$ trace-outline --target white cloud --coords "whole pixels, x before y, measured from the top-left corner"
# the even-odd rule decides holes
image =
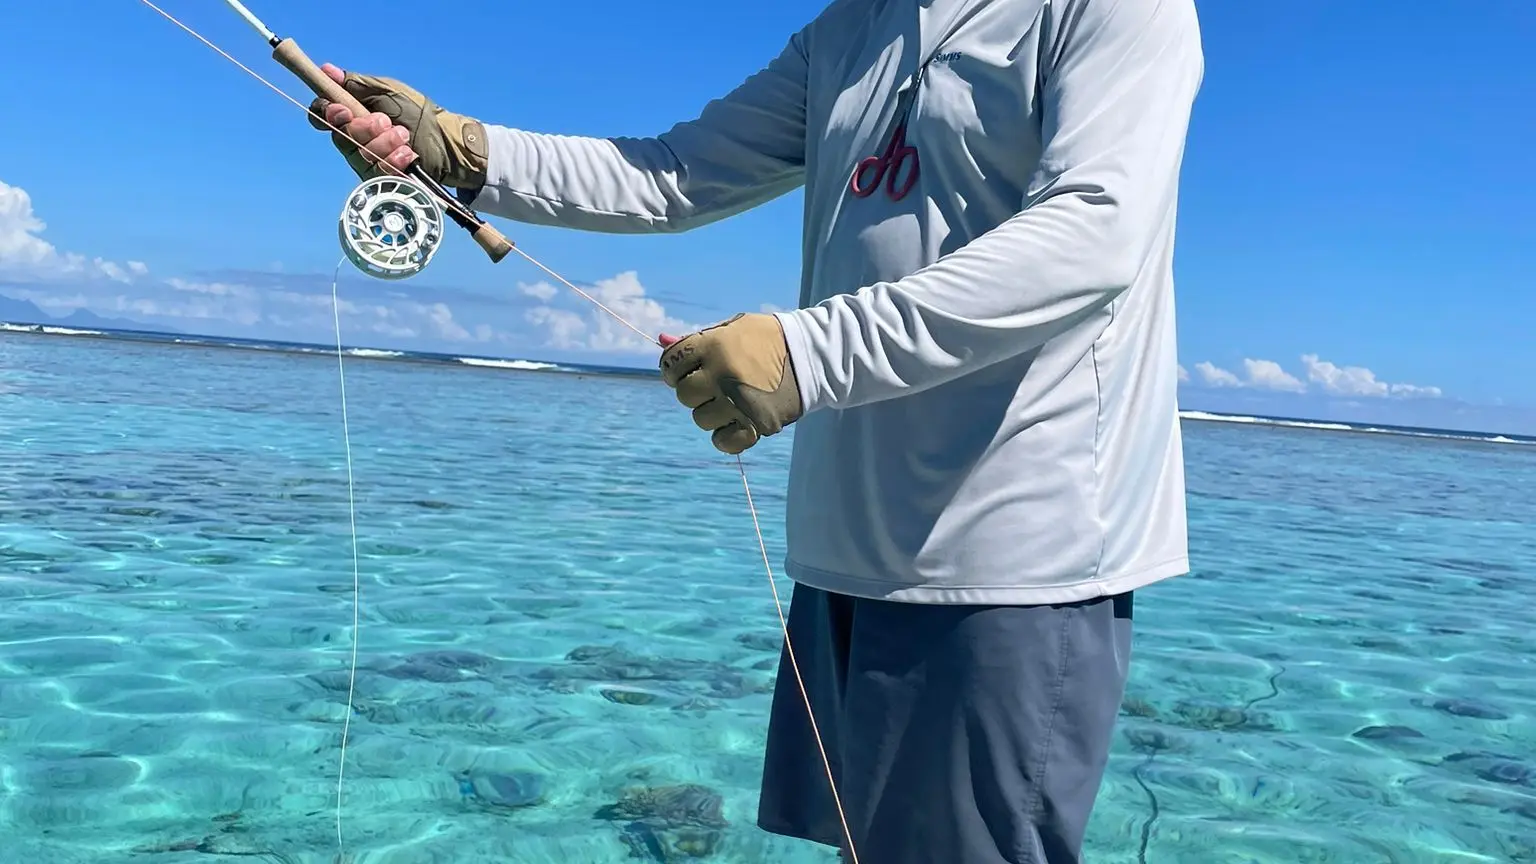
[[[1259,359],[1243,359],[1246,378],[1249,386],[1285,392],[1305,392],[1307,385],[1288,373],[1275,361]]]
[[[1390,395],[1404,398],[1439,398],[1443,396],[1443,392],[1441,388],[1431,385],[1418,385],[1399,383],[1389,384]]]
[[[1178,380],[1181,382],[1186,382],[1190,381],[1190,372],[1180,363],[1177,368],[1178,370]]]
[[[1234,373],[1216,366],[1207,361],[1202,361],[1194,365],[1205,384],[1215,387],[1240,387],[1244,384]]]
[[[246,326],[254,325],[262,321],[262,304],[248,295],[206,292],[180,296],[173,294],[163,297],[131,296],[119,294],[108,298],[95,298],[87,305],[90,311],[110,317],[154,317],[196,322],[229,322]]]
[[[46,229],[46,224],[34,213],[30,196],[24,189],[0,181],[0,273],[14,279],[43,282],[64,278],[102,278],[119,283],[131,283],[148,273],[148,267],[140,261],[129,261],[121,264],[99,258],[89,259],[80,254],[62,252],[40,236]]]
[[[546,303],[556,295],[559,289],[547,282],[541,282],[532,284],[519,284],[518,288],[521,293]]]
[[[1308,354],[1301,357],[1308,380],[1319,385],[1327,392],[1335,395],[1369,397],[1436,398],[1443,394],[1439,387],[1399,383],[1390,383],[1379,380],[1373,371],[1365,367],[1353,366],[1340,367],[1313,354]]]
[[[1242,376],[1204,361],[1194,365],[1205,386],[1226,388],[1245,388],[1296,393],[1308,392],[1308,382],[1317,385],[1326,393],[1338,396],[1359,397],[1440,398],[1443,394],[1439,387],[1381,381],[1370,369],[1357,366],[1341,367],[1311,353],[1300,357],[1306,382],[1286,371],[1279,363],[1271,360],[1244,358]],[[1187,380],[1187,372],[1180,366],[1180,381]]]
[[[1363,367],[1340,367],[1330,362],[1321,360],[1313,353],[1300,357],[1309,381],[1320,385],[1325,391],[1338,395],[1361,396],[1386,396],[1390,387],[1384,382],[1378,381],[1372,371]]]
[[[602,310],[574,295],[569,298],[571,303],[580,305],[576,312],[548,305],[563,290],[545,282],[519,286],[521,293],[545,302],[525,312],[525,319],[543,332],[548,346],[562,349],[606,352],[655,353],[656,346]],[[663,332],[681,335],[696,330],[701,326],[670,316],[660,302],[648,296],[635,271],[626,271],[582,289],[594,298],[646,334],[653,337]]]
[[[432,335],[450,341],[484,341],[479,337],[472,333],[458,322],[454,317],[452,311],[446,303],[438,302],[429,304],[412,303],[404,305],[404,309],[397,309],[407,316],[416,315]]]
[[[218,296],[243,297],[249,297],[254,296],[254,290],[246,286],[234,283],[218,282],[194,282],[174,277],[166,280],[166,284],[177,291]]]
[[[1212,387],[1265,389],[1286,392],[1305,392],[1305,384],[1285,371],[1278,363],[1268,360],[1244,358],[1244,372],[1242,376],[1206,361],[1194,365],[1204,384]]]
[[[387,302],[373,302],[348,299],[344,294],[335,300],[335,308],[340,312],[344,339],[355,340],[362,334],[377,335],[411,339],[427,338],[453,342],[487,342],[503,340],[504,336],[488,325],[480,324],[471,329],[458,321],[449,304],[440,301],[427,303],[389,298]],[[333,297],[328,293],[309,293],[273,289],[259,294],[261,311],[256,320],[276,325],[299,329],[330,330],[334,328]]]
[[[573,312],[540,305],[526,312],[526,320],[545,332],[547,344],[553,347],[564,349],[579,349],[584,347],[586,323],[581,316]]]

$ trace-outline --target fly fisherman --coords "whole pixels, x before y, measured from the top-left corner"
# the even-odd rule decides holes
[[[747,313],[680,339],[665,337],[660,374],[720,451],[738,453],[795,423],[787,518],[791,640],[828,753],[856,855],[865,864],[1078,863],[1128,674],[1133,590],[1188,571],[1184,476],[1179,422],[1172,266],[1178,181],[1190,112],[1204,72],[1194,0],[835,0],[767,65],[697,116],[652,139],[603,139],[536,134],[448,112],[398,81],[325,68],[373,113],[363,118],[323,101],[311,109],[368,147],[337,143],[360,175],[375,175],[374,157],[404,168],[413,158],[475,208],[521,222],[611,233],[678,232],[715,222],[804,186],[805,228],[799,310],[774,314]],[[786,654],[769,724],[758,824],[767,831],[847,849],[842,822]]]

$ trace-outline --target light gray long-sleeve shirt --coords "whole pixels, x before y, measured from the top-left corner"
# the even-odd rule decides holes
[[[1193,0],[835,0],[763,69],[695,118],[651,139],[601,139],[547,135],[490,125],[490,179],[472,203],[487,212],[526,222],[616,233],[681,231],[727,217],[805,185],[801,309],[780,314],[807,413],[795,426],[788,500],[788,572],[796,581],[834,592],[915,603],[1054,604],[1127,591],[1188,570],[1184,472],[1179,422],[1172,266],[1178,181],[1191,109],[1203,76],[1203,51]],[[897,148],[872,195],[856,196],[849,181],[859,160],[885,153],[903,117],[906,147],[915,148],[920,173],[903,197],[913,155]]]

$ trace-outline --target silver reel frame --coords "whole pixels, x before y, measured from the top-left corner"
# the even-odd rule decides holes
[[[364,180],[349,194],[338,221],[338,238],[347,259],[363,273],[383,280],[399,280],[411,277],[425,268],[441,245],[444,236],[445,216],[441,205],[424,187],[409,178],[385,175]]]

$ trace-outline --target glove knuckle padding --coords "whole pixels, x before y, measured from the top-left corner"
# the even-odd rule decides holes
[[[425,97],[418,91],[398,79],[359,73],[348,72],[344,74],[343,88],[361,101],[367,97],[385,94],[397,94],[418,101],[425,101]]]
[[[483,125],[472,118],[447,112],[419,91],[396,79],[349,72],[344,75],[342,86],[367,112],[383,114],[393,125],[408,129],[410,145],[426,173],[438,181],[463,188],[476,188],[484,183],[488,162],[488,148]],[[330,101],[318,98],[309,105],[308,120],[314,128],[333,131],[333,141],[356,173],[365,178],[379,175],[383,171],[358,152],[359,143],[336,133],[324,120],[324,111]]]
[[[365,108],[372,112],[380,113],[388,117],[393,124],[407,127],[415,132],[422,126],[425,114],[422,106],[400,94],[386,93],[360,99]]]

